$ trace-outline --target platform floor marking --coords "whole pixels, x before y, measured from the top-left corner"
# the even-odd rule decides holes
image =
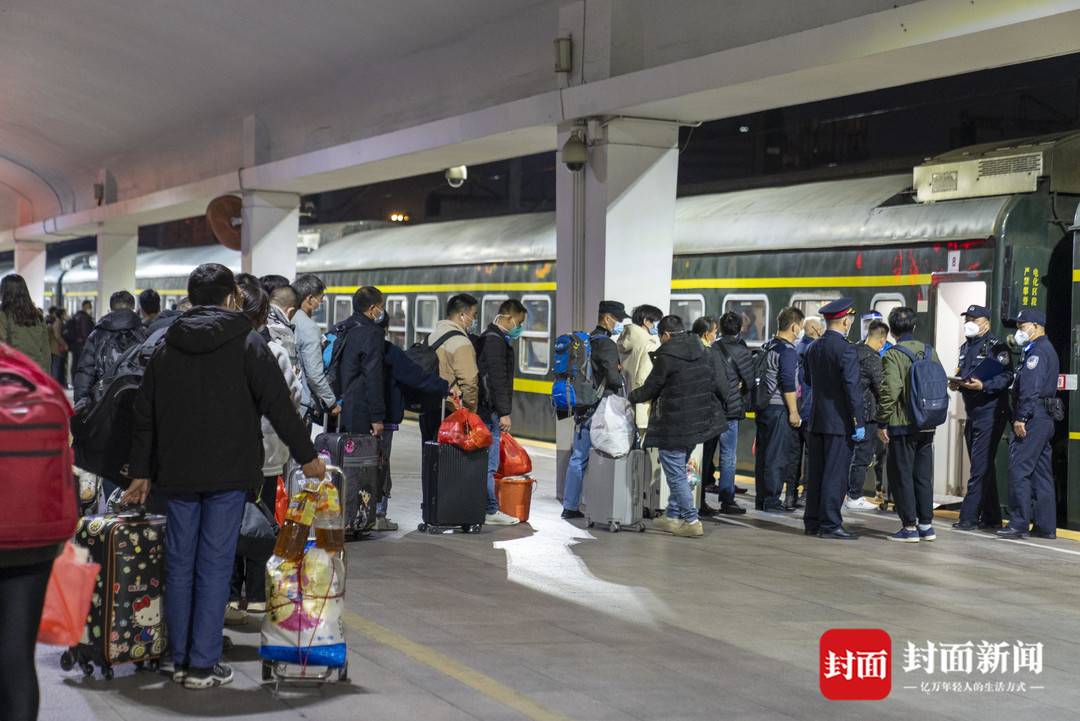
[[[367,636],[375,641],[398,651],[418,662],[446,675],[534,721],[573,721],[570,717],[546,708],[522,693],[434,649],[414,641],[354,612],[346,610],[343,614],[343,620],[348,627]]]

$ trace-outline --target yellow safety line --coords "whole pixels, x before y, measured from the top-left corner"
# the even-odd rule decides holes
[[[351,611],[345,610],[342,615],[347,626],[379,643],[394,649],[418,662],[444,674],[477,691],[489,698],[508,707],[534,721],[571,721],[570,717],[543,707],[524,694],[436,650],[407,638]]]
[[[556,282],[474,282],[472,283],[415,284],[391,285],[378,285],[379,289],[385,294],[400,293],[429,293],[479,291],[556,291]],[[326,293],[332,295],[353,294],[361,286],[331,286],[326,288]]]
[[[795,277],[726,278],[698,278],[676,279],[672,281],[672,290],[707,289],[825,288],[864,287],[886,287],[928,285],[932,282],[932,274],[904,274],[898,275]]]

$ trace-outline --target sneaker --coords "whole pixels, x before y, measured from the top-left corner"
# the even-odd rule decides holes
[[[917,543],[920,539],[920,535],[917,529],[913,529],[901,528],[899,531],[887,537],[887,540],[900,542],[913,543]]]
[[[1007,539],[1018,540],[1028,536],[1027,532],[1011,527],[1005,527],[996,531],[996,535],[1000,538]]]
[[[931,528],[923,530],[924,529],[918,529],[919,540],[924,541],[932,541],[936,540],[936,535],[932,526]]]
[[[188,668],[181,666],[179,667],[174,667],[171,673],[171,680],[175,683],[180,684],[184,683],[188,674]]]
[[[845,502],[844,507],[847,510],[863,511],[870,510],[878,510],[878,506],[863,497],[855,499],[848,497]]]
[[[652,526],[653,529],[668,533],[673,533],[675,529],[680,525],[681,519],[674,517],[670,517],[666,515],[662,515],[657,518],[653,519]]]
[[[672,535],[680,537],[700,537],[704,535],[704,529],[699,519],[692,522],[688,522],[683,520],[678,520],[678,525],[671,531]]]
[[[742,515],[746,514],[747,510],[736,503],[723,503],[718,512],[719,514],[728,515]]]
[[[250,602],[250,600],[247,604],[246,610],[249,614],[252,613],[265,613],[267,605],[266,602]]]
[[[714,516],[718,513],[718,509],[716,509],[703,503],[698,510],[699,517],[710,517]]]
[[[230,684],[233,679],[233,672],[230,666],[219,662],[211,669],[205,669],[190,668],[184,681],[184,687],[188,689],[199,690]]]
[[[584,518],[584,514],[578,510],[574,509],[564,509],[561,514],[561,518],[567,520]]]
[[[224,621],[225,626],[237,626],[247,624],[249,619],[247,613],[244,611],[230,605],[226,607]]]
[[[385,517],[377,517],[373,531],[398,531],[399,525]]]
[[[509,515],[500,511],[486,514],[485,524],[490,525],[499,525],[510,526],[518,524],[520,521],[515,517]]]
[[[979,529],[980,525],[971,521],[959,521],[952,524],[952,527],[957,530],[964,531],[974,531]]]

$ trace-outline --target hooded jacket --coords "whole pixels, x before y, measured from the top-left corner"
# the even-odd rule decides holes
[[[147,337],[148,337],[161,328],[167,328],[177,319],[182,315],[181,311],[174,309],[161,311],[146,327]]]
[[[712,364],[707,360],[705,349],[697,336],[685,333],[674,337],[653,353],[653,368],[643,385],[629,394],[630,403],[653,402],[644,446],[668,450],[690,450],[696,445],[723,432],[726,427],[717,426],[717,420],[723,418],[721,398],[725,392]]]
[[[217,307],[201,306],[188,311],[167,330],[164,344],[152,355],[133,407],[134,429],[128,475],[133,478],[150,478],[152,489],[165,495],[241,490],[253,491],[262,485],[263,450],[259,419],[265,415],[294,458],[303,465],[317,457],[305,425],[295,409],[284,377],[264,338],[252,330],[250,322],[242,313]]]
[[[343,342],[340,358],[340,386],[342,390],[342,408],[341,421],[343,430],[350,433],[369,433],[373,423],[385,421],[386,409],[384,390],[384,333],[382,328],[365,315],[355,313],[352,317],[355,323],[338,342]]]
[[[490,421],[493,413],[501,417],[512,415],[515,352],[512,342],[507,332],[492,322],[480,337],[477,363],[479,373],[480,391],[478,413],[485,422]]]
[[[263,448],[264,456],[262,474],[265,478],[282,474],[290,456],[288,448],[277,434],[268,418],[264,415],[261,420],[261,430],[263,438]],[[295,410],[300,413],[302,395],[300,381],[293,368],[286,349],[275,339],[271,339],[267,344],[276,361],[289,390],[292,403]]]
[[[103,395],[105,386],[121,357],[129,349],[142,343],[147,336],[147,331],[138,315],[131,309],[121,309],[109,313],[100,320],[88,338],[80,356],[73,378],[74,401],[77,405],[83,398],[90,396],[95,400]]]
[[[632,391],[642,385],[652,369],[652,361],[650,354],[660,347],[658,336],[652,335],[644,327],[629,323],[625,327],[616,344],[626,380],[627,390]],[[636,427],[644,431],[648,425],[650,404],[645,403],[634,406]]]

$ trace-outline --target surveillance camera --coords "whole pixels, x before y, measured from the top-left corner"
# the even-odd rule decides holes
[[[445,172],[445,177],[446,181],[451,188],[461,188],[467,179],[467,166],[461,165],[448,168]]]
[[[561,153],[561,159],[563,164],[572,172],[579,172],[583,170],[588,159],[588,149],[585,143],[579,136],[575,134],[570,137],[563,146]]]

